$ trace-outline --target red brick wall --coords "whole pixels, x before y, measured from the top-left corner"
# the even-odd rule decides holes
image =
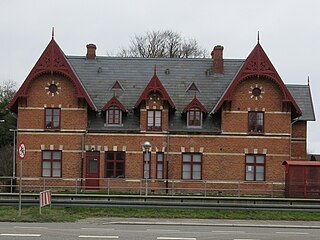
[[[300,157],[305,155],[305,144],[291,143],[291,114],[283,113],[281,103],[282,95],[279,89],[272,81],[264,79],[251,79],[241,83],[234,91],[231,111],[222,111],[222,125],[223,133],[219,135],[170,135],[169,165],[168,174],[169,179],[182,179],[182,152],[203,152],[202,175],[203,180],[224,180],[245,181],[245,154],[266,154],[266,181],[284,181],[284,170],[282,162],[290,159],[290,152],[294,156]],[[71,81],[61,76],[43,76],[34,80],[30,87],[27,108],[20,108],[18,121],[19,133],[18,141],[24,141],[27,147],[27,155],[24,165],[23,175],[30,177],[41,177],[41,150],[50,150],[50,145],[55,150],[59,150],[62,145],[62,177],[72,178],[81,176],[81,157],[82,135],[86,129],[87,119],[87,109],[78,108],[77,96]],[[167,135],[160,133],[145,133],[147,122],[146,108],[142,105],[140,113],[140,123],[142,134],[100,134],[86,133],[84,139],[84,145],[100,150],[100,177],[105,177],[105,146],[110,151],[125,151],[125,172],[126,178],[143,178],[143,152],[142,145],[146,140],[152,143],[151,171],[151,178],[156,178],[156,151],[161,152],[163,148],[167,146]],[[43,130],[44,126],[44,107],[45,103],[48,107],[61,105],[62,109],[61,114],[61,131],[52,132]],[[248,108],[265,112],[265,134],[257,136],[248,135]],[[306,125],[299,122],[292,126],[293,137],[305,139]],[[45,87],[53,80],[60,83],[60,94],[55,96],[48,95]],[[256,100],[249,95],[250,86],[256,87],[256,83],[264,88],[263,98]],[[168,127],[168,109],[162,104],[162,130],[166,131]],[[152,103],[147,106],[153,110]],[[160,104],[155,107],[160,109]],[[86,164],[84,160],[84,170]]]

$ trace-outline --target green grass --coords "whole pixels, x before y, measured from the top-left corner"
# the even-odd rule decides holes
[[[210,210],[176,209],[124,208],[98,208],[68,207],[46,207],[42,209],[42,216],[39,212],[39,207],[22,207],[22,212],[21,217],[18,217],[18,207],[0,207],[0,222],[15,222],[75,222],[75,221],[87,218],[105,218],[112,217],[135,218],[183,218],[206,219],[232,219],[255,220],[270,220],[315,221],[320,221],[320,212],[284,212],[262,211],[227,210]]]

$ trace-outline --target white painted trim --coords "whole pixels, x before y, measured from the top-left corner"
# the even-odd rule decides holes
[[[222,133],[224,134],[208,135],[187,135],[189,134],[183,135],[170,135],[171,138],[177,137],[182,138],[230,138],[259,139],[290,139],[290,134],[274,134],[254,135],[246,133],[226,133],[228,134]],[[87,136],[120,136],[141,137],[167,137],[167,134],[160,134],[162,133],[156,134],[153,133],[147,134],[143,132],[142,134],[138,134],[118,133],[87,133]],[[236,136],[231,136],[234,135]]]
[[[18,110],[45,110],[43,109],[48,108],[45,104],[44,107],[19,107]],[[70,110],[71,111],[84,111],[87,109],[83,108],[68,108],[56,107],[64,111]]]
[[[248,114],[249,111],[260,111],[257,109],[251,110],[253,109],[248,108],[248,111],[224,111],[224,113],[228,113],[243,114]],[[262,109],[261,111],[265,113],[266,114],[272,114],[287,115],[291,115],[291,113],[290,112],[286,112],[270,111],[265,111]]]

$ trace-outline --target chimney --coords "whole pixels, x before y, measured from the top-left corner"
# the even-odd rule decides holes
[[[224,66],[223,55],[223,51],[224,47],[220,45],[216,45],[211,53],[211,54],[213,61],[213,71],[214,73],[218,73],[223,74],[224,72]]]
[[[87,47],[87,51],[86,58],[89,59],[95,59],[96,57],[96,45],[94,44],[87,44],[86,47]]]

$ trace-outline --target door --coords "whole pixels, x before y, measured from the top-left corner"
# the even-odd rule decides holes
[[[85,180],[86,185],[86,189],[99,190],[99,169],[100,157],[100,153],[96,151],[90,151],[86,152],[86,182]]]

